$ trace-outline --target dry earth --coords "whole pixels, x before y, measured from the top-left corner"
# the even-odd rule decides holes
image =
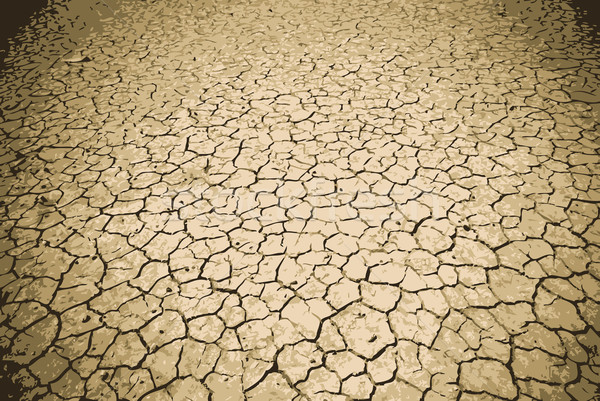
[[[1,79],[0,168],[0,254],[2,390],[9,400],[254,400],[479,400],[598,400],[600,377],[600,139],[600,48],[567,2],[555,1],[430,0],[359,1],[355,0],[101,1],[53,0],[22,33],[7,58]]]

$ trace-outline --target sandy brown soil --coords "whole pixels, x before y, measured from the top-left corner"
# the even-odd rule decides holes
[[[318,0],[138,1],[85,2],[55,0],[23,31],[7,57],[0,88],[0,333],[2,390],[10,400],[216,400],[465,400],[598,400],[600,379],[600,137],[600,48],[572,8],[563,1],[421,0],[363,1]]]

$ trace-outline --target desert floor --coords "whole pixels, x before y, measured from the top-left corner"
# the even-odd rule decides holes
[[[0,313],[1,391],[11,400],[195,401],[200,400],[383,400],[390,401],[597,400],[600,395],[600,47],[591,28],[566,1],[420,0],[222,0],[109,0],[103,1],[51,0],[17,36],[0,73]]]

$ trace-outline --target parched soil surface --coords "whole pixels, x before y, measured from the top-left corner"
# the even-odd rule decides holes
[[[600,49],[595,31],[566,0],[417,0],[112,0],[102,1],[52,0],[18,33],[0,75],[0,390],[9,400],[198,401],[204,400],[299,401],[378,400],[387,401],[598,400],[600,379]]]

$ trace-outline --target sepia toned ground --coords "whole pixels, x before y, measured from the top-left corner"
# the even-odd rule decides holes
[[[419,0],[363,1],[353,0],[103,1],[52,0],[20,33],[6,57],[1,77],[0,158],[0,389],[10,400],[176,400],[410,400],[598,400],[600,379],[600,58],[595,33],[565,1]]]

